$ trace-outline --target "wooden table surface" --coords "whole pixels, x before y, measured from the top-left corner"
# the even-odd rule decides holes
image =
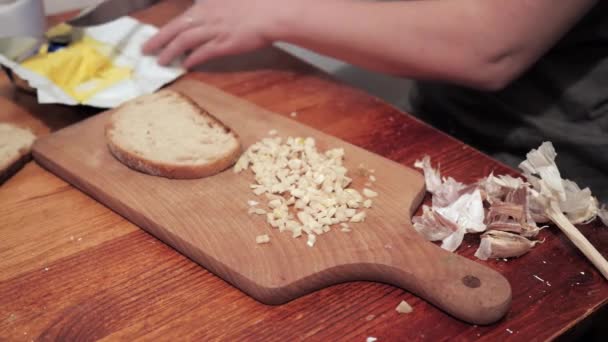
[[[525,256],[514,260],[481,262],[503,274],[512,283],[513,305],[505,319],[492,326],[473,326],[454,319],[401,289],[377,283],[357,282],[333,286],[279,306],[268,306],[257,302],[31,161],[0,188],[0,340],[155,340],[292,340],[299,339],[364,341],[367,336],[377,337],[379,341],[404,340],[487,339],[540,340],[572,336],[607,317],[608,283],[556,227],[543,230],[539,237],[546,240]],[[276,49],[267,49],[256,53],[215,61],[185,77],[205,82],[283,115],[298,112],[294,119],[408,166],[427,153],[440,164],[442,172],[464,182],[471,182],[490,173],[513,173],[508,168],[369,95],[336,82],[313,68]],[[38,105],[32,95],[15,90],[4,76],[0,76],[0,121],[10,121],[32,128],[38,135],[44,135],[97,113],[96,109],[53,105]],[[160,25],[187,7],[190,1],[172,0],[163,2],[136,15],[142,21]],[[608,256],[608,229],[595,222],[579,228],[604,255]],[[478,245],[478,236],[468,236],[458,252],[471,259]],[[394,309],[401,300],[409,302],[415,310],[412,314],[400,315]]]

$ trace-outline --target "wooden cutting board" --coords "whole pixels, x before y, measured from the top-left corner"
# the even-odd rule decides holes
[[[104,140],[104,126],[111,112],[105,112],[38,140],[33,149],[34,157],[40,164],[214,273],[263,303],[280,304],[310,292],[336,283],[359,280],[379,281],[401,287],[416,294],[456,317],[475,324],[490,324],[503,317],[510,307],[511,289],[506,279],[496,272],[478,263],[445,251],[420,237],[412,228],[410,218],[424,196],[424,180],[419,172],[411,169],[259,107],[200,82],[186,80],[170,86],[189,96],[237,132],[245,148],[266,136],[271,129],[277,130],[280,136],[313,136],[320,149],[343,147],[346,152],[345,163],[354,179],[353,186],[360,190],[368,179],[355,172],[360,164],[375,169],[376,182],[371,187],[379,193],[364,223],[352,224],[353,232],[345,233],[336,228],[318,237],[314,247],[307,246],[305,238],[293,239],[288,232],[282,233],[266,224],[264,215],[248,215],[248,200],[257,198],[248,187],[254,180],[250,171],[238,174],[228,170],[212,177],[196,180],[172,180],[146,175],[130,169],[119,162],[109,153]],[[261,234],[267,234],[272,238],[269,244],[257,245],[254,238]]]

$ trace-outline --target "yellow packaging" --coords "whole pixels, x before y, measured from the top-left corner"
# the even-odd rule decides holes
[[[71,42],[66,48],[52,52],[47,52],[47,46],[41,48],[38,54],[20,63],[0,53],[0,65],[11,70],[20,84],[35,91],[39,103],[57,103],[69,105],[86,105],[101,108],[114,108],[127,101],[144,94],[150,94],[182,75],[184,71],[177,62],[169,66],[159,66],[155,56],[144,55],[140,50],[143,44],[159,31],[157,27],[144,24],[130,17],[123,17],[106,24],[78,29],[73,29],[66,25],[57,26],[47,32],[47,39],[69,43],[73,36],[84,37]]]
[[[81,103],[85,101],[95,94],[131,77],[132,69],[128,67],[121,67],[114,64],[113,57],[116,53],[112,47],[95,40],[85,35],[83,38],[58,51],[52,52],[47,52],[47,45],[43,46],[38,54],[28,59],[21,64],[23,67],[49,79],[57,86],[76,100]]]

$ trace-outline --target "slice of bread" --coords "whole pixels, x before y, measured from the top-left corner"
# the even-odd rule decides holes
[[[0,123],[0,184],[4,183],[9,178],[21,168],[30,158],[31,147],[36,139],[36,136],[29,130],[21,128],[9,123]]]
[[[241,154],[241,147],[237,136],[230,129],[183,94],[170,90],[162,90],[154,94],[141,96],[124,104],[115,110],[106,126],[105,133],[108,146],[111,152],[119,161],[133,169],[152,175],[175,179],[192,179],[213,175],[231,166]]]

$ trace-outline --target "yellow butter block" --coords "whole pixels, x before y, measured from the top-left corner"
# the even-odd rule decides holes
[[[57,51],[49,53],[45,47],[41,48],[38,54],[24,61],[21,66],[47,78],[66,93],[81,103],[98,93],[131,77],[132,69],[128,67],[117,66],[112,62],[116,53],[113,47],[95,40],[85,35],[81,40],[72,43],[67,47]]]

